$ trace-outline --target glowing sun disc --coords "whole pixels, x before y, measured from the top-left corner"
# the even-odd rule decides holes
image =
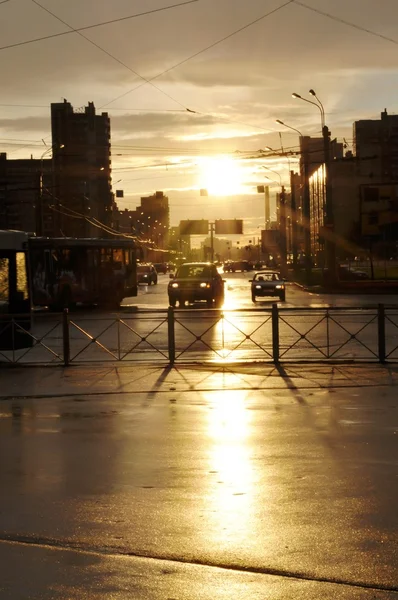
[[[243,187],[242,172],[238,161],[228,158],[202,158],[199,163],[199,180],[200,188],[207,189],[209,195],[225,196],[243,193]]]

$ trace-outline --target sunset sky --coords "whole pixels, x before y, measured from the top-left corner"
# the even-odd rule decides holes
[[[120,208],[135,208],[140,197],[162,189],[169,197],[173,226],[181,219],[210,218],[244,218],[246,235],[257,235],[264,222],[264,206],[255,186],[269,182],[273,196],[282,182],[288,185],[288,174],[296,159],[276,156],[259,160],[252,158],[260,148],[298,150],[298,135],[274,122],[277,118],[307,135],[320,135],[320,112],[313,106],[291,97],[292,91],[309,98],[308,89],[314,88],[325,107],[327,123],[334,137],[352,147],[352,122],[364,118],[378,118],[385,107],[390,114],[398,112],[397,0],[154,0],[67,0],[0,0],[0,150],[12,158],[40,157],[50,142],[50,104],[66,98],[77,109],[93,100],[98,113],[107,111],[111,118],[114,189],[123,189],[125,197],[119,203]],[[199,196],[200,187],[209,189],[209,196]],[[263,164],[276,171],[275,175],[261,168]]]

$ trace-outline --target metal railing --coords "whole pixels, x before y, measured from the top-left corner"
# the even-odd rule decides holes
[[[145,310],[129,314],[71,314],[66,310],[60,314],[47,314],[35,315],[31,329],[24,328],[22,316],[0,317],[0,340],[8,339],[8,347],[0,350],[0,364],[55,364],[68,365],[98,362],[141,362],[171,365],[178,363],[205,363],[266,362],[273,363],[307,361],[321,362],[340,361],[366,361],[383,363],[398,361],[398,306],[381,305],[358,308],[329,307],[325,308],[306,307],[298,308],[273,306],[269,308],[254,308],[234,310],[214,309],[181,309]],[[20,343],[21,336],[30,343],[22,347]]]

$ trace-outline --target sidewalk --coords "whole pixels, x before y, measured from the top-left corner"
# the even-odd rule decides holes
[[[114,394],[194,390],[254,389],[320,389],[354,387],[398,386],[398,366],[373,364],[339,365],[293,365],[289,366],[255,365],[241,364],[243,365],[213,366],[208,365],[196,366],[178,366],[171,368],[160,366],[113,366],[96,365],[65,367],[42,367],[5,369],[1,371],[0,401],[9,398],[54,397],[78,395]]]

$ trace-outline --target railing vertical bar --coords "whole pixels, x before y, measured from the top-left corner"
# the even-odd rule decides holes
[[[69,366],[70,362],[70,346],[69,323],[69,312],[66,307],[63,311],[62,326],[63,324],[63,342],[64,364],[65,366]]]
[[[385,308],[384,304],[379,304],[378,307],[378,354],[380,363],[386,363],[386,347],[385,324]]]
[[[175,361],[175,317],[174,308],[170,306],[168,309],[167,317],[168,323],[168,345],[169,361],[170,365],[173,365]]]
[[[272,338],[273,356],[273,360],[275,364],[279,363],[280,350],[279,343],[279,313],[277,304],[273,302],[272,309]]]
[[[326,311],[326,318],[327,336],[327,358],[330,358],[330,331],[329,312],[329,308],[327,308]]]
[[[13,363],[15,363],[15,321],[13,317],[11,321],[12,333],[12,340],[13,358]]]
[[[118,316],[117,321],[117,325],[118,325],[117,329],[118,333],[118,361],[122,360],[121,359],[121,349],[120,332],[120,316]]]
[[[224,314],[222,311],[221,315],[222,321],[222,352],[224,352],[225,348],[225,321]]]

